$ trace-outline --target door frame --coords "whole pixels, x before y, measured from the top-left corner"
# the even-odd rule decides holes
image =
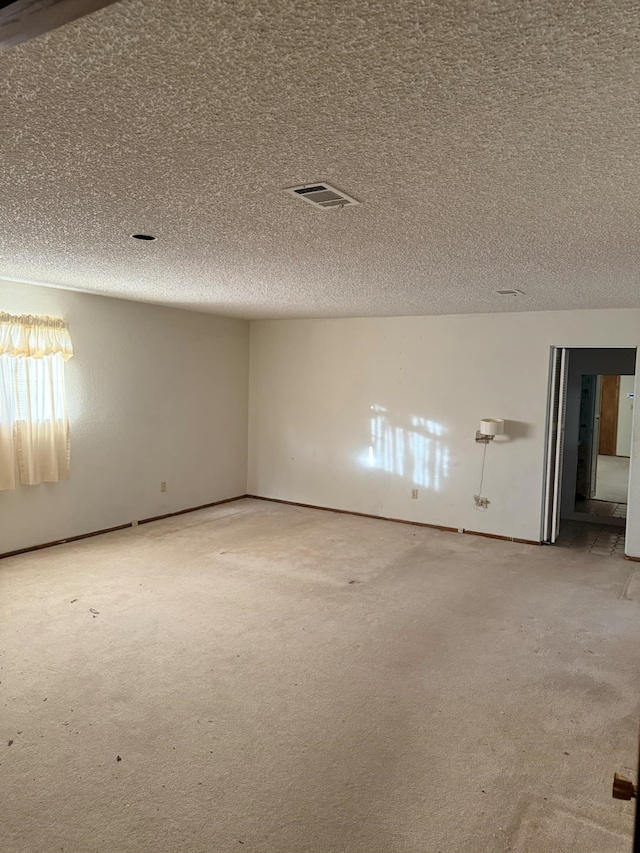
[[[569,352],[577,350],[635,350],[635,363],[636,388],[640,369],[640,348],[631,346],[594,345],[583,344],[565,346],[557,345],[551,346],[549,352],[549,370],[547,388],[547,405],[545,431],[540,533],[541,544],[554,544],[557,534],[552,535],[554,518],[553,514],[554,506],[557,510],[557,525],[560,517],[562,498],[562,465],[554,467],[550,464],[552,452],[556,463],[562,460],[562,449],[557,448],[558,426],[562,429],[562,444],[564,449],[564,416],[566,410],[559,410],[559,401],[554,392],[554,379],[557,367],[557,359],[562,351],[565,355],[565,374],[563,378],[565,384],[568,378]],[[632,431],[635,428],[637,409],[634,405]],[[631,514],[631,498],[628,500],[627,515]],[[562,423],[558,424],[558,417],[562,411]],[[566,383],[563,404],[566,408]],[[631,457],[632,468],[635,460]]]

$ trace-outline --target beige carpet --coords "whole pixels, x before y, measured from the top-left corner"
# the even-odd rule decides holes
[[[2,734],[1,755],[2,853],[250,853],[498,853],[621,853],[631,848],[632,808],[609,797],[613,772],[634,765],[637,745],[640,600],[635,563],[565,549],[527,546],[258,501],[247,500],[124,531],[0,561]]]

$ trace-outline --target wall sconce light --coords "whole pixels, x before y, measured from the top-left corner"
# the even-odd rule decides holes
[[[495,435],[504,435],[504,420],[497,418],[483,418],[480,423],[480,429],[476,431],[475,442],[487,444],[494,439]]]

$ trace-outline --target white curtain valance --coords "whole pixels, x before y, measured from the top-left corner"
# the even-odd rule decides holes
[[[66,361],[72,357],[73,353],[72,345],[67,322],[62,319],[29,315],[11,315],[0,311],[0,356],[4,355],[19,358],[29,357],[38,359],[51,355],[59,355]]]

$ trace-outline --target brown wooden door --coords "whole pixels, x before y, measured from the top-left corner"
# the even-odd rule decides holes
[[[600,424],[599,455],[616,455],[618,417],[620,379],[620,375],[603,375],[602,380],[601,411]]]

